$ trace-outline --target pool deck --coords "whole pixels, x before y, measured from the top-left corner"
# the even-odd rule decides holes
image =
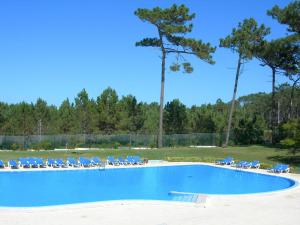
[[[294,225],[299,223],[300,219],[300,185],[290,189],[271,193],[243,195],[208,195],[206,203],[192,203],[157,201],[112,201],[93,203],[71,205],[31,208],[0,208],[0,224],[7,225],[63,225],[67,224],[78,225],[133,225],[137,224],[150,225],[197,225],[201,224],[212,225],[247,225],[251,224],[266,225]],[[300,174],[280,174],[279,176],[291,178],[300,183]],[[148,166],[162,166],[175,165],[198,164],[196,163],[163,163],[159,164],[145,165]],[[252,169],[248,171],[270,174],[264,170],[254,170]]]

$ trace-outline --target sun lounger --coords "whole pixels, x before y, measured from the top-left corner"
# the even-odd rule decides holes
[[[51,158],[50,157],[47,161],[47,165],[50,167],[56,168],[60,168],[59,167],[56,162],[57,161]]]
[[[8,163],[8,167],[10,167],[12,169],[19,169],[19,164],[14,160],[9,160]]]
[[[90,160],[86,158],[82,157],[80,157],[79,160],[80,165],[83,167],[91,167],[92,165]]]
[[[114,159],[114,157],[110,156],[107,157],[107,162],[109,165],[113,165],[116,166],[120,165],[120,162]]]
[[[222,160],[218,160],[217,159],[216,164],[225,165],[231,165],[235,162],[234,161],[232,157],[228,157]]]
[[[257,159],[256,161],[251,162],[251,168],[254,168],[259,169],[260,167],[260,163]]]
[[[103,163],[102,160],[100,158],[96,157],[92,157],[90,161],[91,161],[92,166],[103,166],[104,165],[104,161]]]
[[[118,162],[122,165],[126,165],[130,164],[127,159],[123,159],[122,157],[118,157]]]
[[[44,162],[42,158],[36,158],[35,160],[38,165],[38,167],[42,168],[46,168],[47,166]]]
[[[55,160],[58,167],[63,168],[67,168],[68,166],[63,160],[59,158],[60,159],[57,159]]]
[[[270,172],[281,173],[288,173],[290,169],[288,165],[284,164],[276,164],[273,168],[269,169]]]
[[[137,164],[141,165],[145,163],[141,160],[140,156],[133,156],[134,161],[135,159],[136,164]]]
[[[276,172],[283,173],[289,173],[290,170],[289,165],[283,164],[280,165],[282,166],[278,169],[277,170]]]
[[[129,163],[128,164],[134,165],[138,163],[134,160],[133,156],[127,156],[125,160]]]
[[[27,162],[29,163],[31,168],[38,168],[39,166],[39,165],[36,160],[36,158],[27,158]]]
[[[29,162],[27,158],[19,158],[19,163],[22,168],[31,168],[31,164]]]
[[[76,167],[80,167],[80,164],[77,159],[69,157],[68,159],[67,157],[67,163],[69,166]]]
[[[249,162],[245,161],[242,161],[238,162],[235,166],[238,168],[250,168],[251,166],[251,164]]]
[[[0,161],[0,168],[5,168],[5,165],[3,161],[1,159]]]

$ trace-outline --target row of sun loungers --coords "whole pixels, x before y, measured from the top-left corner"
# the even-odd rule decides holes
[[[47,160],[40,158],[19,158],[19,160],[9,160],[7,164],[9,168],[15,169],[22,168],[45,168],[50,167],[55,168],[80,167],[105,167],[106,164],[117,166],[122,165],[141,165],[145,162],[138,156],[129,156],[124,160],[121,156],[117,159],[111,156],[109,156],[106,161],[102,161],[99,157],[93,157],[90,159],[83,157],[81,157],[78,159],[70,157],[65,160],[59,158],[59,159],[48,158]],[[4,162],[0,159],[0,168],[5,168]]]
[[[281,173],[289,173],[290,170],[289,165],[283,164],[278,164],[276,165],[272,168],[269,169],[270,172]]]
[[[241,161],[237,163],[235,163],[234,159],[232,157],[229,157],[225,158],[226,159],[216,161],[216,164],[223,165],[229,165],[234,166],[238,168],[246,168],[244,169],[254,168],[258,169],[260,166],[260,162],[258,161],[254,161],[250,162],[246,161]]]
[[[260,163],[258,160],[250,162],[246,161],[240,161],[237,163],[235,163],[234,159],[231,157],[227,157],[222,160],[218,160],[217,159],[216,164],[221,165],[229,165],[234,166],[237,168],[242,168],[247,169],[252,168],[259,169],[260,167]],[[283,164],[277,164],[272,168],[268,169],[269,172],[280,173],[288,173],[290,170],[289,165]]]
[[[123,165],[140,165],[144,164],[144,161],[138,156],[127,156],[127,158],[123,159],[124,158],[120,157],[117,159],[113,159],[115,158],[111,156],[110,155],[107,159],[108,164],[111,165],[116,165],[114,166]]]

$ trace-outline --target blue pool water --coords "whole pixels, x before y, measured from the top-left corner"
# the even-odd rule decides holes
[[[171,200],[175,198],[169,192],[184,192],[214,194],[236,194],[257,193],[275,191],[285,189],[295,185],[294,181],[286,178],[247,172],[203,165],[187,165],[185,166],[145,167],[141,168],[111,169],[101,170],[97,169],[91,170],[48,171],[4,172],[0,172],[0,206],[19,207],[45,206],[78,203],[92,202],[110,200],[128,200],[132,199],[151,200]]]

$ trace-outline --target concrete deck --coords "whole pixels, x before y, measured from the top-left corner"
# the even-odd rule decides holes
[[[185,225],[199,224],[214,225],[245,225],[253,224],[264,225],[291,225],[298,224],[300,220],[300,187],[299,186],[286,190],[272,193],[260,194],[226,196],[212,195],[208,196],[207,203],[203,204],[159,201],[113,201],[83,204],[50,207],[28,208],[0,208],[0,225],[63,225],[67,224],[78,225],[115,225],[130,225],[134,224],[153,225]],[[282,176],[291,178],[300,181],[300,174],[283,174]],[[184,163],[169,163],[166,165],[176,165]],[[267,173],[263,170],[253,170],[256,172]]]

